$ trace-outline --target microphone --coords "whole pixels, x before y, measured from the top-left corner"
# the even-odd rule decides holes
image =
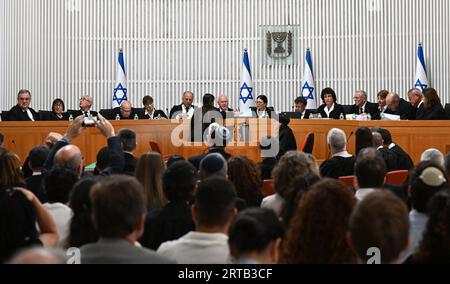
[[[354,133],[352,130],[351,132],[347,138],[347,144],[349,140],[353,135]]]

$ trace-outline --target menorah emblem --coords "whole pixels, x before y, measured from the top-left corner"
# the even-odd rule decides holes
[[[267,54],[274,59],[285,59],[289,57],[292,53],[292,35],[293,35],[291,31],[287,32],[267,32],[266,37],[267,49]],[[277,44],[274,50],[272,46],[272,41]],[[283,44],[287,41],[287,44]]]

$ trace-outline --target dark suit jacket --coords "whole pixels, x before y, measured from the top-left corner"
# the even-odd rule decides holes
[[[329,118],[324,110],[326,106],[327,105],[323,104],[318,108],[318,114],[319,112],[322,117],[322,118],[339,119],[340,115],[343,114],[345,119],[345,112],[343,106],[335,103],[334,108],[335,109],[331,112]]]
[[[154,117],[153,119],[158,118],[158,117],[167,119],[168,118],[166,114],[161,110],[155,110],[153,118]],[[147,114],[145,114],[146,109],[142,109],[142,113],[141,114],[140,119],[150,119],[150,116]]]
[[[230,118],[234,118],[234,110],[230,108],[228,108],[227,111],[219,111],[221,114],[223,118],[223,119]]]
[[[35,194],[36,196],[42,204],[48,201],[42,185],[44,175],[35,175],[27,178],[26,179],[27,189]]]
[[[31,121],[31,120],[28,115],[27,112],[22,111],[22,110],[17,104],[16,106],[12,107],[9,111],[6,118],[7,121]],[[31,112],[33,117],[35,121],[39,120],[39,116],[38,113],[31,108],[29,108],[30,112]]]
[[[135,116],[136,115],[137,115],[139,119],[139,115],[137,111],[137,110],[132,108],[132,110],[129,116],[127,117],[123,117],[122,113],[120,111],[120,107],[117,107],[113,109],[112,117],[108,119],[113,120],[114,118],[115,120],[118,114],[120,119],[121,120],[134,120]]]
[[[74,119],[79,116],[85,114],[81,111],[83,110],[78,110],[74,111],[69,112],[71,113],[67,112],[66,114],[68,118],[71,114],[72,115]],[[98,116],[98,113],[95,111],[90,110],[90,114],[94,117]]]
[[[422,104],[420,108],[417,111],[416,116],[416,120],[445,120],[449,119],[444,109],[441,104],[437,104],[433,106],[429,109],[425,109]]]
[[[145,247],[155,250],[164,242],[177,239],[191,231],[195,231],[195,225],[192,219],[191,210],[191,205],[186,201],[183,200],[179,201],[169,202],[160,209],[150,211],[146,218],[144,232],[139,242]]]
[[[61,118],[58,117],[55,112],[51,111],[53,112],[48,113],[48,115],[46,117],[47,120],[54,121],[58,121],[67,120],[68,118],[66,114],[64,113],[63,113]]]
[[[261,179],[263,180],[272,179],[271,173],[274,168],[278,162],[276,158],[264,158],[261,163],[258,164],[259,167],[261,172]]]
[[[401,170],[405,170],[403,169],[409,170],[413,168],[414,168],[414,164],[411,158],[400,146],[396,145],[389,150],[393,151],[397,156],[398,160],[397,159],[398,169]]]
[[[171,110],[170,111],[169,116],[171,119],[175,119],[176,115],[181,112],[182,112],[182,104],[178,105],[173,106]],[[190,106],[194,108],[194,110],[198,108],[194,105]]]
[[[357,159],[353,156],[348,158],[338,157],[334,157],[328,160],[324,161],[320,167],[320,172],[323,177],[328,177],[337,179],[341,176],[348,176],[354,174],[354,164]]]
[[[268,113],[269,118],[272,118],[273,115],[272,112],[275,112],[273,107],[267,107],[266,110],[267,115]],[[252,112],[252,117],[257,118],[258,118],[257,109],[256,107],[250,107],[250,108]]]
[[[132,176],[134,176],[137,162],[137,158],[134,156],[128,153],[126,153],[124,152],[125,165],[123,170],[124,174]]]
[[[398,161],[397,155],[390,149],[386,148],[388,147],[383,147],[378,150],[381,154],[384,161],[385,161],[387,172],[392,171],[399,170]]]
[[[279,151],[278,158],[280,158],[287,152],[291,150],[297,150],[297,145],[295,137],[293,133],[292,129],[287,126],[283,125],[281,125],[279,131]]]
[[[380,118],[380,112],[378,106],[378,104],[369,102],[366,102],[365,108],[363,110],[364,113],[369,114],[370,114],[372,120],[379,120]],[[349,114],[361,114],[360,111],[359,107],[358,107],[355,105],[353,105],[348,113]]]
[[[385,112],[387,114],[399,115],[401,120],[414,120],[415,118],[415,108],[408,102],[401,98],[399,104],[398,110],[394,112],[388,107]]]

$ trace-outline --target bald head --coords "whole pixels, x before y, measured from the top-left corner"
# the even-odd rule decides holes
[[[11,260],[11,264],[65,264],[65,256],[63,252],[59,251],[41,248],[35,248],[23,251],[18,254]]]
[[[386,104],[390,110],[394,111],[394,112],[398,110],[398,106],[399,106],[400,99],[399,95],[393,92],[391,92],[387,95],[386,100]]]
[[[123,118],[128,118],[131,114],[132,110],[132,106],[130,102],[128,101],[124,101],[120,107],[120,111],[122,115]]]
[[[81,176],[82,172],[82,162],[83,160],[82,155],[80,150],[77,146],[73,145],[68,145],[58,150],[54,158],[54,164],[69,168],[73,170],[80,176]]]
[[[372,132],[374,146],[377,148],[381,146],[383,146],[383,140],[382,135],[378,132]]]
[[[227,111],[228,109],[228,100],[227,96],[226,96],[222,94],[218,98],[218,104],[220,108],[220,111]]]

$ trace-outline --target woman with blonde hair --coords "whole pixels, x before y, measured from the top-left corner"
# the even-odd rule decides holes
[[[159,153],[153,152],[147,152],[140,157],[137,163],[136,168],[135,175],[138,181],[143,185],[144,189],[144,194],[146,198],[146,202],[148,210],[161,208],[166,202],[166,200],[163,194],[162,185],[162,177],[165,171],[166,167],[164,161],[162,157]]]

